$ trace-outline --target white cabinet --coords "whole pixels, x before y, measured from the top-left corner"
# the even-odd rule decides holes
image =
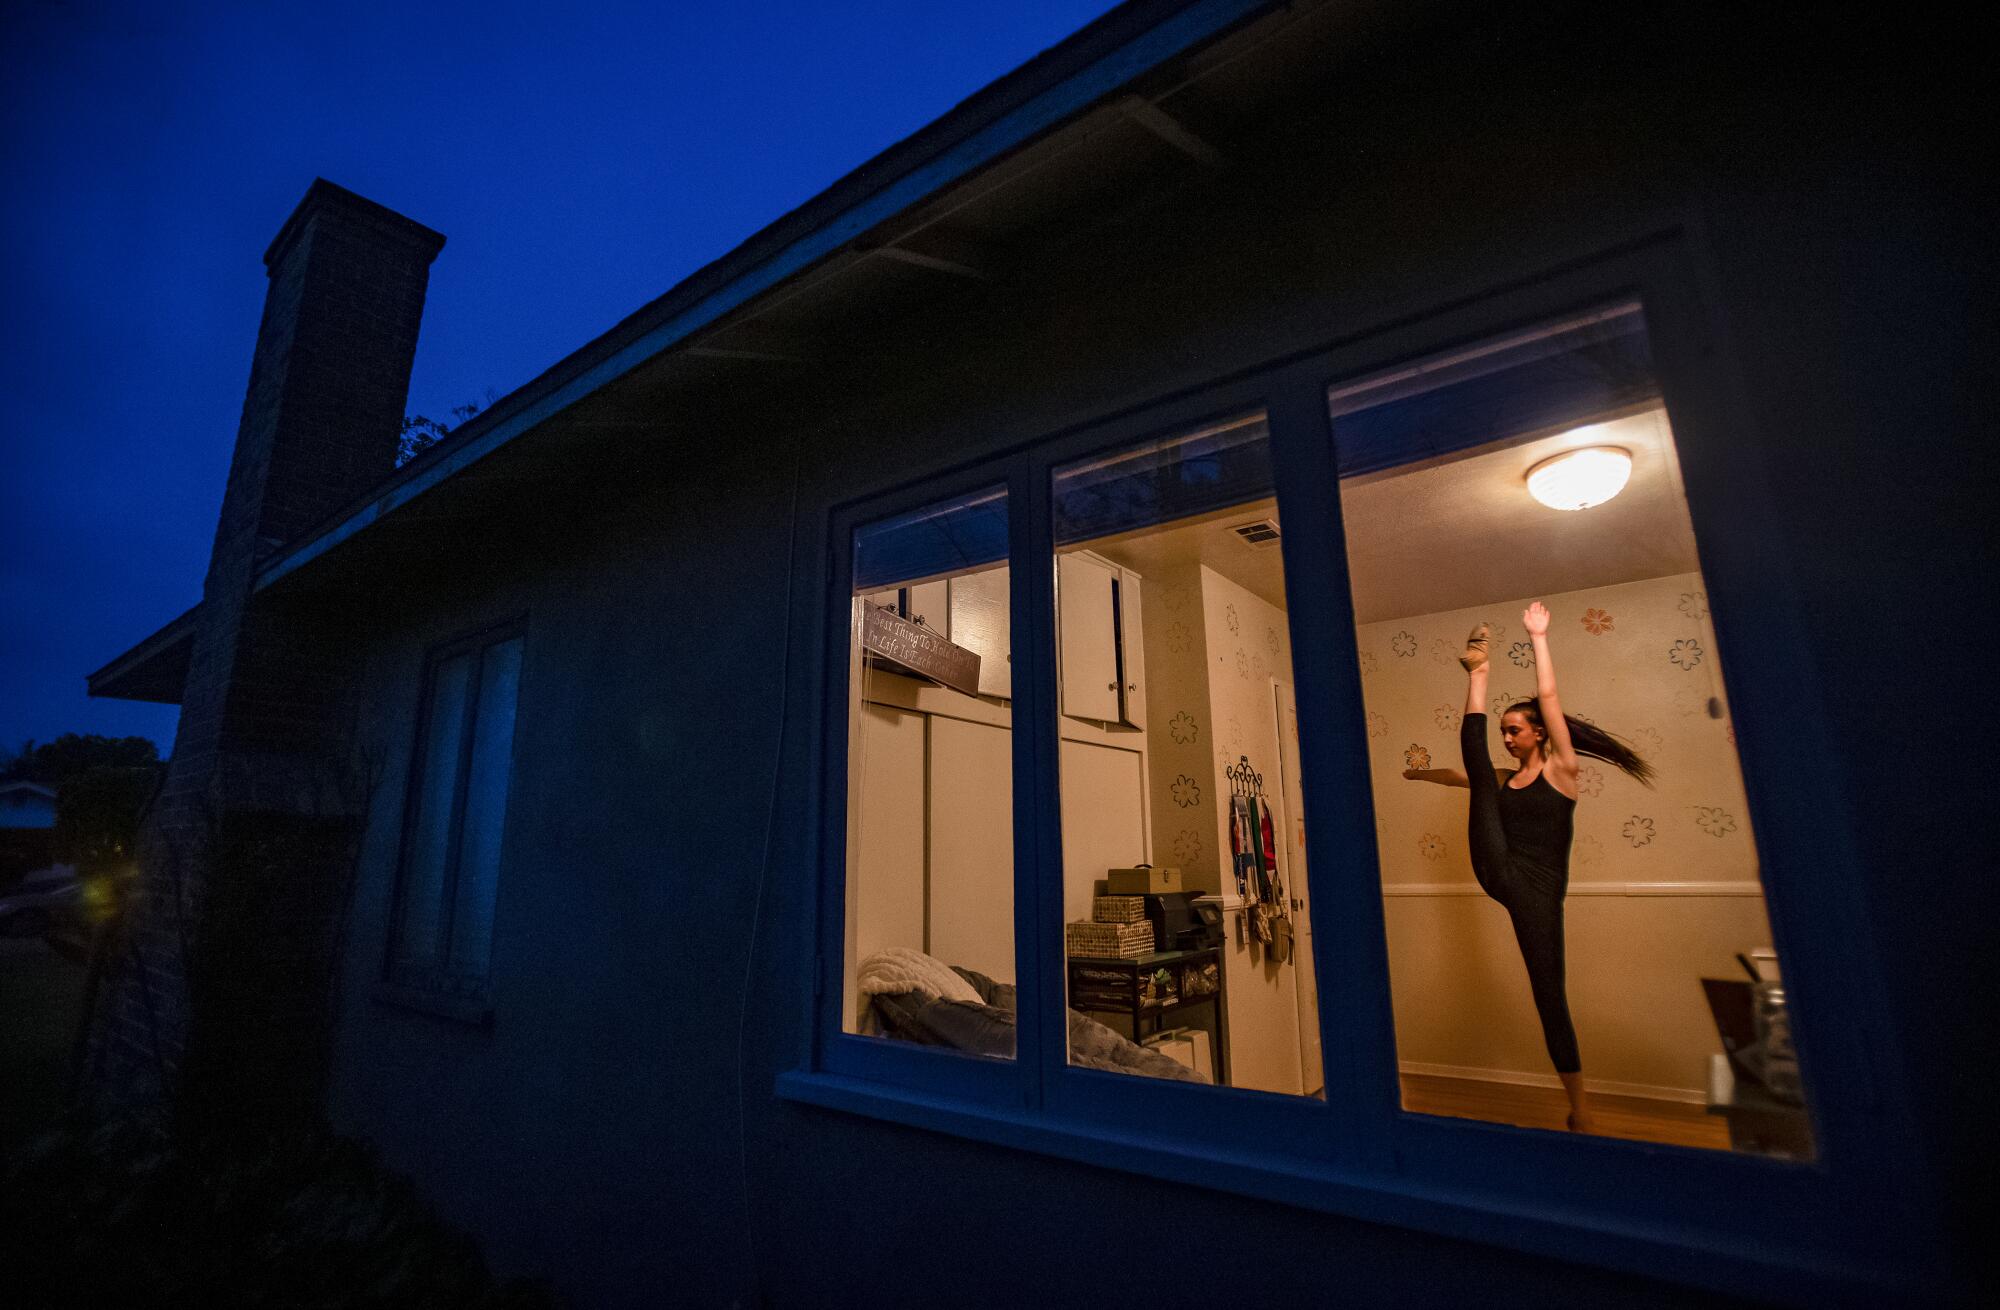
[[[868,594],[867,602],[893,610],[980,656],[979,695],[1011,698],[1011,671],[1010,650],[1011,604],[1008,567],[1003,565],[980,572]]]
[[[1059,641],[1062,712],[1076,717],[1115,722],[1120,716],[1120,708],[1114,590],[1118,570],[1089,554],[1073,553],[1058,557]]]
[[[1129,868],[1150,860],[1147,825],[1144,751],[1109,742],[1133,743],[1142,740],[1126,733],[1116,737],[1100,731],[1096,742],[1066,737],[1058,744],[1064,876],[1063,922],[1092,919],[1096,886],[1110,868]],[[1078,732],[1089,733],[1093,730],[1079,726]]]
[[[1015,979],[1012,775],[1012,740],[1009,728],[934,715],[928,716],[929,731],[926,788],[929,817],[927,844],[927,931],[924,949],[936,958],[1010,982]]]
[[[1062,713],[1075,717],[1141,728],[1145,727],[1143,640],[1141,630],[1141,576],[1088,552],[1074,552],[1057,557],[1059,664]]]
[[[1010,656],[1011,602],[1008,567],[1003,566],[949,580],[949,640],[981,656],[978,692],[984,696],[1011,698],[1011,671]]]
[[[1142,579],[1136,573],[1121,569],[1116,585],[1119,643],[1120,710],[1122,721],[1137,729],[1145,729],[1145,672],[1142,622]]]
[[[906,617],[915,622],[919,622],[950,639],[948,594],[949,584],[944,580],[908,586]]]

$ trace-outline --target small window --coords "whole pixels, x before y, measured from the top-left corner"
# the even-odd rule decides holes
[[[507,632],[463,640],[436,653],[429,663],[413,777],[389,967],[390,981],[465,995],[483,993],[489,969],[494,907],[506,810],[523,644],[519,633]]]

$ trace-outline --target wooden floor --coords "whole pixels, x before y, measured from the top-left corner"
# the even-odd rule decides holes
[[[1465,1118],[1566,1132],[1567,1102],[1562,1090],[1408,1073],[1401,1078],[1403,1107],[1411,1112]],[[1597,1135],[1665,1144],[1727,1150],[1731,1146],[1725,1120],[1708,1114],[1703,1106],[1628,1096],[1594,1095],[1591,1099]]]

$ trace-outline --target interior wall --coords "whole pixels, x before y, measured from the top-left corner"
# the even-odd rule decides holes
[[[1217,739],[1211,767],[1217,802],[1213,835],[1226,863],[1229,849],[1229,781],[1224,770],[1245,758],[1261,776],[1265,796],[1279,796],[1283,786],[1271,678],[1289,682],[1292,674],[1288,624],[1285,613],[1204,564],[1199,570],[1210,713]],[[1296,962],[1276,963],[1268,951],[1252,946],[1238,910],[1226,914],[1225,967],[1227,971],[1231,1084],[1290,1095],[1305,1092],[1300,1036]],[[1222,881],[1225,902],[1236,902],[1233,874]]]
[[[1626,737],[1659,771],[1650,789],[1598,760],[1582,764],[1566,921],[1570,999],[1589,1079],[1606,1088],[1699,1101],[1710,1053],[1721,1048],[1697,979],[1741,976],[1732,954],[1770,943],[1747,807],[1701,577],[1688,573],[1541,597],[1552,612],[1551,646],[1566,709]],[[1406,1068],[1534,1080],[1553,1079],[1506,912],[1478,891],[1465,849],[1466,792],[1402,778],[1403,768],[1459,768],[1458,735],[1465,677],[1456,661],[1467,632],[1482,619],[1494,626],[1487,746],[1496,767],[1514,767],[1499,743],[1497,709],[1533,694],[1535,671],[1520,616],[1530,597],[1367,624],[1358,631],[1399,1054]]]
[[[1156,864],[1180,867],[1186,888],[1206,893],[1220,892],[1222,857],[1216,844],[1216,731],[1209,703],[1209,674],[1200,565],[1190,563],[1156,569],[1147,576],[1147,603],[1141,615],[1146,654],[1147,710],[1151,733],[1149,800]]]
[[[1285,613],[1204,564],[1199,569],[1210,710],[1216,742],[1212,768],[1217,797],[1230,792],[1225,770],[1245,758],[1262,777],[1265,791],[1276,792],[1281,787],[1276,720],[1270,679],[1291,682],[1292,670],[1288,622]],[[1229,847],[1229,815],[1226,806],[1216,806],[1214,837],[1225,857]],[[1233,879],[1224,890],[1233,891]]]

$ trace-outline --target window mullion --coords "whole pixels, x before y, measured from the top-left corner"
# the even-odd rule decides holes
[[[449,976],[451,969],[450,949],[457,903],[458,868],[463,842],[463,822],[467,802],[478,705],[482,687],[484,667],[484,649],[474,648],[469,652],[468,691],[462,710],[446,850],[440,885],[437,961],[440,972]]]
[[[1015,931],[1018,977],[1017,1048],[1024,1102],[1031,1108],[1042,1105],[1068,1052],[1060,926],[1062,898],[1058,783],[1053,558],[1048,466],[1044,459],[1022,459],[1010,471],[1010,565],[1013,638],[1013,753],[1015,812]]]
[[[1266,399],[1285,576],[1296,581],[1288,611],[1294,651],[1321,653],[1294,663],[1305,806],[1312,830],[1315,959],[1327,1100],[1336,1129],[1335,1151],[1355,1163],[1384,1169],[1393,1163],[1391,1134],[1398,1098],[1393,1022],[1389,1003],[1385,929],[1377,868],[1364,718],[1335,459],[1323,366],[1317,360],[1276,375]]]

